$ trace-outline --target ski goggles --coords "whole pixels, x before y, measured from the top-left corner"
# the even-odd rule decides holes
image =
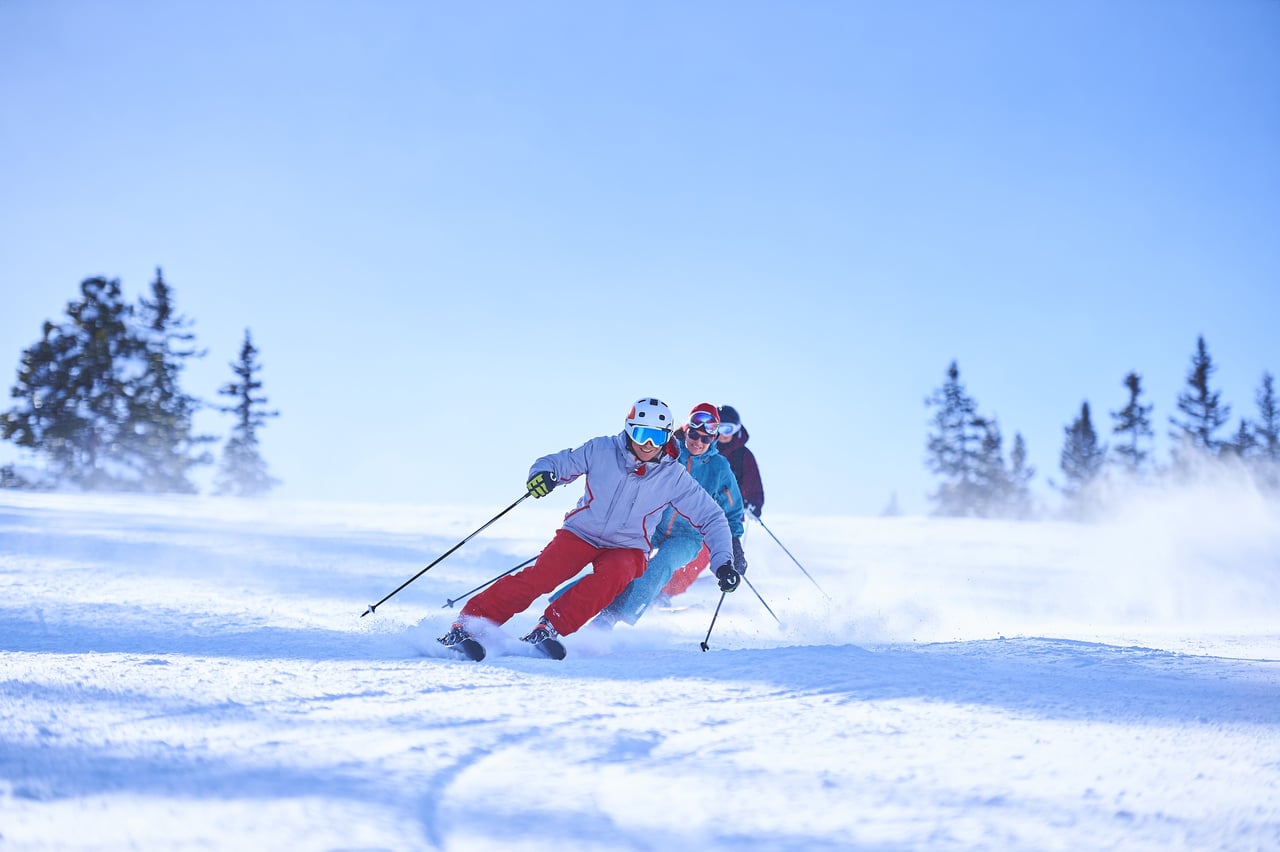
[[[741,428],[741,424],[737,423],[729,423],[720,423],[718,427],[718,433],[723,436],[730,437],[737,434],[737,433]]]
[[[638,445],[648,444],[658,448],[665,445],[670,436],[669,430],[639,425],[630,424],[626,425],[626,434]]]
[[[688,423],[689,431],[694,431],[703,432],[709,435],[714,435],[720,425],[718,419],[709,413],[702,411],[698,411],[691,416]]]

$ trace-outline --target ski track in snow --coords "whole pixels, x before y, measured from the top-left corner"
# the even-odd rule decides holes
[[[827,600],[758,529],[748,533],[749,578],[785,623],[777,626],[745,587],[727,600],[701,653],[718,595],[704,577],[674,610],[652,611],[635,627],[567,636],[565,662],[535,658],[516,638],[537,620],[537,607],[508,623],[501,654],[470,664],[435,643],[455,612],[441,603],[528,558],[551,536],[562,510],[533,507],[467,545],[366,618],[359,613],[485,521],[484,510],[0,494],[0,849],[878,849],[1280,849],[1280,639],[1275,628],[1280,532],[1274,516],[1229,536],[1241,559],[1162,561],[1116,577],[1115,529],[912,519],[771,519],[770,525],[835,600]],[[1143,591],[1156,577],[1186,588]],[[1151,553],[1186,553],[1181,549],[1148,542]]]

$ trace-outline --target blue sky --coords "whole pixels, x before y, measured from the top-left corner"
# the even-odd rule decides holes
[[[283,414],[262,432],[264,454],[286,497],[507,505],[535,457],[618,429],[632,399],[657,394],[682,413],[704,399],[740,408],[764,473],[768,511],[875,515],[895,492],[906,512],[926,512],[933,481],[922,465],[930,394],[953,358],[981,409],[1027,440],[1042,497],[1057,469],[1064,428],[1087,399],[1103,426],[1125,401],[1124,374],[1142,372],[1161,441],[1201,333],[1220,368],[1214,378],[1236,417],[1251,416],[1263,371],[1280,372],[1280,2],[528,3],[103,3],[8,0],[0,5],[0,363],[9,386],[21,353],[92,274],[119,278],[133,299],[161,268],[209,355],[186,371],[187,390],[213,401],[248,326],[260,348],[266,394]],[[207,411],[200,427],[224,438],[229,419]]]

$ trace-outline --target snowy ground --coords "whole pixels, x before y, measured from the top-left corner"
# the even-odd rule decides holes
[[[513,653],[475,664],[452,658],[434,642],[452,618],[444,602],[537,553],[572,500],[567,494],[524,503],[367,617],[359,614],[504,507],[344,506],[187,498],[135,499],[0,492],[0,849],[552,850],[1280,849],[1280,509],[1248,495],[1187,494],[1132,506],[1125,516],[1100,525],[765,516],[772,530],[831,597],[823,596],[760,526],[748,529],[749,578],[784,623],[777,625],[747,588],[728,597],[702,653],[718,594],[706,579],[677,601],[684,609],[651,613],[636,627],[568,636],[569,658],[559,663]],[[507,625],[514,637],[537,620],[534,610]]]

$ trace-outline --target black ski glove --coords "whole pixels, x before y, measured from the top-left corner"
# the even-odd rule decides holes
[[[716,576],[719,582],[719,587],[721,591],[726,593],[735,591],[741,580],[740,576],[733,566],[731,562],[726,562],[716,570]]]
[[[527,490],[536,498],[540,498],[546,495],[556,487],[557,483],[555,473],[548,471],[538,471],[527,481]]]
[[[747,561],[742,546],[741,541],[739,537],[732,537],[733,561],[733,566],[736,572],[740,575],[744,575],[747,568]]]
[[[754,505],[749,502],[745,504],[745,509],[751,513],[757,520],[760,518],[761,510]]]

